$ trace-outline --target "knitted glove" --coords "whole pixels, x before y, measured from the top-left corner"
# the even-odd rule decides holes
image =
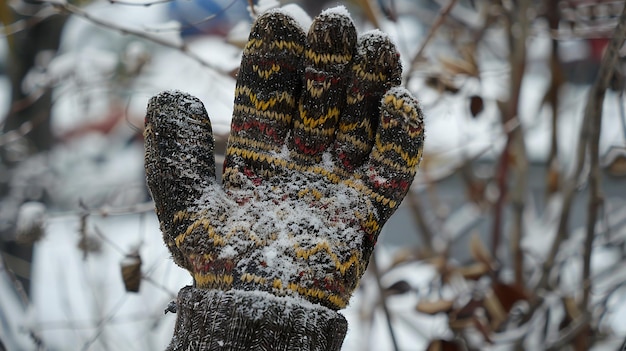
[[[196,322],[193,327],[231,330],[235,334],[277,324],[277,331],[287,325],[294,329],[284,343],[293,345],[295,339],[300,350],[338,350],[346,330],[345,319],[334,311],[345,307],[365,270],[381,228],[398,206],[409,189],[421,157],[423,142],[423,116],[417,102],[408,91],[400,87],[401,67],[396,49],[387,37],[379,31],[369,32],[358,37],[352,21],[344,8],[325,11],[315,18],[307,34],[289,14],[280,10],[273,10],[259,17],[254,24],[244,51],[236,86],[234,110],[223,173],[223,185],[216,183],[213,138],[209,119],[202,103],[192,96],[179,92],[163,92],[149,101],[145,127],[147,181],[153,196],[164,239],[176,263],[191,272],[195,287],[184,289],[179,296],[179,312],[194,315],[189,309],[212,309],[210,319],[205,315],[187,318]],[[272,350],[290,349],[275,338],[264,336],[250,338],[241,349],[255,349],[254,343],[270,345]],[[205,345],[223,345],[224,340],[203,336]],[[171,348],[191,348],[189,342],[173,341]],[[178,324],[176,336],[191,327]],[[216,319],[227,320],[222,327],[211,325]]]

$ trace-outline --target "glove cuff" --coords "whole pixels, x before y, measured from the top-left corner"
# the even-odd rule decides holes
[[[265,292],[234,290],[223,291],[199,289],[188,286],[179,291],[177,303],[177,320],[173,338],[167,350],[201,350],[205,351],[218,350],[222,351],[257,350],[291,350],[296,349],[304,351],[340,351],[347,329],[347,321],[342,315],[331,309],[300,299],[289,297],[278,297]]]

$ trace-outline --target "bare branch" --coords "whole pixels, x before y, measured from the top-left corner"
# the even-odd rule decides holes
[[[497,257],[500,239],[502,235],[501,228],[503,220],[503,210],[508,195],[508,182],[509,168],[513,165],[516,178],[511,197],[513,203],[514,219],[512,230],[511,246],[514,260],[515,276],[516,283],[522,285],[522,276],[523,258],[521,250],[521,236],[523,232],[522,221],[527,184],[527,157],[524,142],[523,132],[521,128],[514,128],[507,132],[507,141],[500,157],[496,177],[499,190],[499,195],[494,206],[494,221],[492,231],[492,250],[494,257]],[[510,50],[509,57],[509,64],[511,68],[511,73],[509,89],[509,99],[505,104],[501,105],[502,123],[505,127],[510,121],[518,120],[519,106],[521,87],[526,65],[526,40],[529,32],[528,9],[530,5],[528,1],[520,1],[517,7],[512,10],[509,16],[510,22],[507,27]],[[514,33],[513,28],[519,28],[519,34]]]
[[[371,256],[370,266],[374,274],[380,297],[380,302],[382,306],[386,319],[389,332],[393,347],[393,350],[398,351],[400,350],[397,342],[392,323],[391,315],[386,302],[387,296],[384,291],[381,281],[381,276],[379,268],[377,263],[376,256],[376,252],[374,251]]]
[[[422,244],[427,254],[429,255],[433,253],[433,249],[432,238],[434,237],[434,233],[426,221],[421,204],[415,193],[410,190],[407,195],[408,204],[410,208],[416,223],[419,227],[422,240]]]
[[[61,11],[69,13],[85,19],[97,25],[113,30],[117,31],[123,34],[132,35],[140,38],[145,39],[160,45],[181,51],[181,52],[194,60],[203,66],[211,69],[217,72],[227,75],[227,73],[205,60],[197,54],[190,50],[184,42],[178,43],[172,42],[146,32],[130,28],[126,28],[109,21],[102,20],[93,16],[88,12],[78,7],[68,3],[53,0],[49,1],[46,1]]]
[[[590,162],[588,214],[584,247],[582,286],[583,294],[581,305],[581,310],[586,311],[588,307],[592,284],[590,277],[591,273],[591,256],[595,234],[595,230],[599,209],[603,202],[600,186],[601,177],[599,163],[599,143],[602,118],[603,103],[606,91],[615,72],[617,66],[618,52],[626,38],[626,6],[624,6],[612,39],[602,59],[598,76],[590,90],[584,114],[584,120],[588,123],[582,127],[589,133],[588,142],[588,147]],[[585,337],[585,342],[589,345],[589,340]]]
[[[25,19],[18,20],[10,24],[0,27],[0,37],[8,37],[27,29],[36,25],[50,16],[57,13],[52,8],[48,7],[44,7],[33,15]]]
[[[589,313],[583,313],[580,317],[568,325],[561,334],[561,337],[553,343],[549,345],[546,345],[546,350],[551,351],[562,350],[566,346],[572,342],[580,333],[586,329],[586,327],[591,319]]]
[[[450,0],[448,4],[443,8],[440,11],[432,26],[426,36],[419,49],[412,59],[408,69],[408,73],[405,84],[407,86],[409,82],[413,74],[411,74],[415,67],[421,59],[424,51],[426,47],[433,38],[435,33],[443,23],[445,19],[448,15],[457,2],[457,0]]]
[[[607,52],[603,59],[598,79],[590,91],[589,98],[581,126],[576,153],[576,162],[574,172],[563,188],[563,203],[556,236],[542,267],[541,277],[534,290],[540,290],[547,287],[549,274],[554,264],[557,253],[561,244],[567,236],[569,216],[574,196],[585,161],[585,155],[592,138],[591,128],[595,128],[591,123],[596,123],[599,134],[600,121],[591,120],[595,118],[600,118],[602,103],[597,101],[603,101],[604,93],[615,68],[615,61],[617,54],[617,50],[613,48],[613,52]],[[625,21],[625,7],[611,43],[611,47],[620,45],[624,41]],[[541,297],[536,297],[531,303],[527,318],[532,314],[541,303]],[[588,219],[588,236],[590,227],[592,232],[595,227],[596,215]],[[599,187],[597,183],[594,187],[599,192]],[[592,248],[585,242],[586,248]],[[589,284],[585,278],[583,284]],[[590,181],[594,176],[589,174]],[[600,114],[594,116],[599,110]],[[592,241],[593,237],[586,239]],[[584,289],[590,289],[589,285]],[[593,205],[599,206],[599,203]]]

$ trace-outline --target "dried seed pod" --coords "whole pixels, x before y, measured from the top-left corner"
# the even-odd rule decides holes
[[[16,241],[21,244],[32,244],[40,240],[45,233],[45,222],[46,208],[44,204],[40,202],[33,201],[31,202],[27,202],[21,205],[18,213],[16,225]]]
[[[126,291],[129,292],[138,292],[140,287],[141,279],[141,265],[142,263],[141,258],[138,252],[134,251],[127,255],[120,263],[121,271]]]

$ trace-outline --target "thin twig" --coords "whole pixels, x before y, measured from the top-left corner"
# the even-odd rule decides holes
[[[435,33],[443,23],[445,19],[448,15],[457,2],[457,0],[450,0],[448,4],[440,10],[438,15],[416,54],[414,56],[409,65],[408,73],[405,82],[407,86],[412,76],[412,72],[415,68],[422,58],[423,53],[426,47],[433,38]]]
[[[3,255],[0,255],[0,274],[3,270],[5,272],[11,281],[16,293],[22,302],[23,306],[29,306],[30,302],[29,298],[23,287],[23,286],[13,271],[9,269],[5,259]],[[37,350],[45,350],[46,348],[42,338],[37,332],[31,329],[29,331],[29,335],[37,347]]]
[[[93,225],[94,233],[103,240],[107,243],[115,250],[123,256],[125,256],[127,253],[119,246],[112,240],[107,237],[99,228],[97,225]]]
[[[514,163],[516,170],[516,185],[511,196],[513,202],[514,218],[511,242],[516,272],[516,283],[522,283],[521,271],[523,263],[521,253],[521,236],[523,232],[522,221],[526,191],[526,184],[527,158],[524,143],[522,128],[514,128],[507,132],[507,140],[499,160],[499,164],[496,176],[499,191],[499,195],[494,206],[494,221],[492,231],[492,254],[497,257],[501,237],[505,203],[508,196],[508,181],[509,169]],[[502,122],[505,126],[511,121],[518,120],[521,86],[526,64],[526,41],[529,25],[527,15],[529,5],[528,1],[520,1],[519,6],[509,13],[508,37],[510,50],[509,61],[511,72],[509,91],[509,100],[502,108]],[[518,35],[513,32],[513,28],[520,28]]]
[[[579,141],[576,150],[575,158],[576,162],[572,175],[564,186],[562,193],[563,198],[563,202],[556,235],[549,252],[542,266],[541,278],[535,287],[535,291],[545,289],[548,283],[548,278],[561,244],[567,236],[568,228],[569,216],[575,192],[577,188],[579,179],[585,164],[585,155],[590,137],[591,137],[589,127],[591,117],[585,112],[580,129],[579,136]],[[524,319],[525,323],[528,319],[542,302],[541,297],[537,296],[531,301],[530,307]],[[620,34],[623,42],[624,33],[624,14],[621,15],[619,25],[621,29],[619,33],[616,27],[615,35],[613,40],[618,40]],[[613,69],[615,64],[603,69]],[[607,59],[606,55],[602,62]]]
[[[31,28],[57,12],[48,7],[44,7],[35,14],[24,19],[18,20],[5,26],[0,26],[0,37],[9,37],[29,28]]]
[[[92,215],[103,217],[114,216],[122,216],[127,215],[140,214],[154,211],[154,201],[149,201],[122,207],[115,207],[105,206],[98,208],[90,209],[81,203],[81,209],[77,210],[54,214],[51,218],[53,220],[63,219],[70,217],[80,216],[86,213]]]
[[[82,349],[83,351],[88,350],[91,346],[93,344],[99,339],[100,335],[104,332],[104,328],[106,324],[110,323],[114,318],[117,313],[121,308],[123,306],[129,295],[125,293],[110,310],[107,316],[100,320],[96,325],[97,329],[90,339],[86,341],[83,345]]]
[[[425,252],[429,255],[433,253],[433,248],[432,239],[434,235],[432,230],[426,221],[420,201],[417,196],[413,191],[409,191],[406,197],[407,198],[409,207],[412,213],[414,219],[420,230],[421,237]]]
[[[591,255],[595,234],[595,230],[599,209],[603,203],[600,186],[601,177],[599,163],[599,144],[602,116],[603,104],[606,91],[615,72],[619,55],[618,51],[626,38],[626,6],[624,6],[620,19],[605,54],[602,59],[598,76],[590,90],[584,114],[584,120],[589,123],[585,126],[589,134],[588,143],[590,163],[588,215],[584,248],[582,285],[583,294],[580,309],[587,312],[592,285],[590,278],[591,272]],[[587,336],[584,342],[589,343]]]
[[[626,101],[624,98],[624,90],[626,89],[622,89],[619,94],[618,97],[617,101],[618,105],[619,117],[622,128],[622,133],[623,133],[622,137],[624,142],[626,142],[626,110],[624,104],[625,106]]]
[[[581,332],[585,330],[587,325],[591,319],[590,314],[585,312],[581,314],[581,316],[567,326],[563,331],[560,338],[550,345],[546,345],[546,350],[551,351],[562,350],[566,346],[572,342]]]
[[[543,103],[549,104],[551,108],[551,125],[550,148],[547,162],[548,170],[546,185],[546,196],[551,195],[557,191],[559,182],[558,176],[559,172],[558,157],[558,127],[559,105],[559,92],[563,82],[563,78],[561,61],[558,50],[559,46],[557,38],[551,38],[551,52],[550,63],[551,81]],[[547,3],[547,13],[546,15],[550,29],[554,30],[558,29],[560,21],[558,2],[552,1]]]
[[[129,6],[134,6],[149,7],[155,5],[167,3],[174,1],[172,0],[155,0],[148,2],[136,2],[132,1],[114,0],[109,0],[107,1],[111,4],[115,4]]]
[[[400,351],[397,341],[393,327],[390,312],[388,308],[386,300],[387,298],[383,286],[382,286],[380,270],[379,269],[376,258],[376,252],[374,251],[371,256],[369,266],[371,267],[374,274],[378,289],[379,290],[380,300],[386,319],[394,351]]]
[[[52,0],[47,2],[62,11],[78,16],[95,24],[112,30],[115,30],[123,34],[136,36],[136,37],[148,40],[157,44],[174,49],[178,50],[203,66],[224,74],[228,74],[204,59],[189,49],[187,45],[183,42],[179,43],[172,42],[146,32],[120,26],[112,22],[102,20],[94,16],[80,8],[69,3]]]

